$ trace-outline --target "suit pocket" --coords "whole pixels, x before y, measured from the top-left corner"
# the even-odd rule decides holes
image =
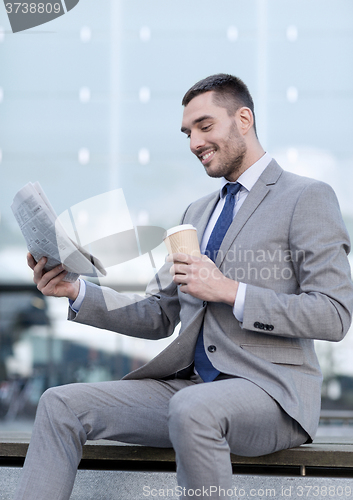
[[[304,361],[304,357],[302,349],[299,347],[288,346],[288,347],[272,345],[241,344],[241,348],[242,348],[250,352],[256,356],[272,363],[281,364],[302,365]]]

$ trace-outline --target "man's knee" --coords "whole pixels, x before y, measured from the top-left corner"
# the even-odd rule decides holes
[[[67,402],[64,401],[69,399],[68,394],[67,386],[59,386],[55,387],[52,387],[46,390],[41,396],[39,401],[37,413],[44,412],[51,414],[55,419],[55,415],[61,415],[63,409],[68,408]],[[60,409],[60,413],[56,410]]]
[[[58,387],[53,387],[49,388],[41,395],[39,403],[41,405],[45,405],[43,406],[49,405],[58,398]]]
[[[188,388],[180,391],[171,398],[169,405],[168,421],[170,431],[173,430],[180,432],[192,433],[192,431],[196,425],[199,429],[201,426],[217,426],[217,420],[212,409],[203,398],[198,396],[195,391],[189,389],[193,388]]]

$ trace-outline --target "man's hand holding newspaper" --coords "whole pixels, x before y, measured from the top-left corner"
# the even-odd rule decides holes
[[[59,297],[66,297],[75,300],[79,292],[80,284],[77,279],[80,274],[93,277],[102,277],[107,273],[99,260],[91,255],[88,250],[80,246],[69,237],[60,222],[54,210],[38,182],[26,184],[15,196],[11,207],[25,239],[29,252],[27,256],[28,265],[34,272],[33,279],[40,291],[45,295],[53,295]]]
[[[29,266],[33,271],[33,280],[39,290],[46,296],[67,297],[73,301],[77,298],[80,288],[80,284],[79,279],[72,283],[64,280],[68,273],[69,272],[65,270],[63,265],[61,264],[46,272],[44,269],[48,259],[46,257],[42,257],[37,263],[31,254],[27,253],[27,262]]]

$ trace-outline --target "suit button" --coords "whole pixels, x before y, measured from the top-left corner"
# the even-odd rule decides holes
[[[215,345],[211,345],[209,346],[208,347],[208,351],[211,353],[215,352],[217,349]]]
[[[269,331],[273,331],[274,330],[274,326],[272,325],[268,325],[268,329]]]
[[[255,328],[260,328],[260,323],[259,322],[255,322],[254,325]]]

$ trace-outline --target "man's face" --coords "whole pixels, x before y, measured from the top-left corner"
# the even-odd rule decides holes
[[[212,100],[213,92],[211,91],[199,95],[191,100],[184,110],[181,130],[187,135],[190,140],[190,149],[199,159],[204,166],[207,174],[211,177],[224,177],[228,180],[235,181],[243,171],[242,164],[247,151],[246,143],[238,130],[235,116],[229,116],[226,109],[215,105]]]

